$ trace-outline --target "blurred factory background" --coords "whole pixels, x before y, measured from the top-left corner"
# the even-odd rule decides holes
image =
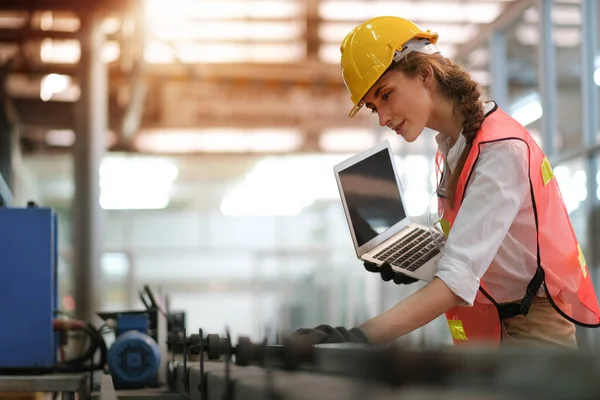
[[[138,290],[146,284],[168,295],[170,308],[185,310],[188,328],[221,333],[226,325],[235,333],[258,339],[266,332],[324,323],[352,326],[388,307],[419,286],[398,287],[366,272],[355,257],[332,170],[335,163],[386,138],[393,144],[409,211],[416,220],[426,223],[435,182],[433,167],[434,132],[426,132],[411,146],[378,126],[377,119],[365,111],[350,121],[347,116],[351,103],[341,81],[338,62],[340,40],[356,24],[376,15],[399,15],[439,33],[442,53],[465,64],[490,97],[528,127],[549,156],[591,271],[598,275],[599,259],[598,87],[600,83],[597,24],[600,8],[595,0],[142,0],[0,0],[0,171],[13,196],[13,205],[24,206],[29,201],[54,208],[59,214],[59,304],[87,319],[96,310],[119,310],[139,307]],[[426,346],[450,341],[444,320],[412,333],[406,340]],[[598,336],[593,330],[584,336],[592,344]]]

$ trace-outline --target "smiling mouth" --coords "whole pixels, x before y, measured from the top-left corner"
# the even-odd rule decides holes
[[[402,135],[402,130],[405,121],[404,121],[398,125],[395,128],[394,126],[394,130],[398,135]]]

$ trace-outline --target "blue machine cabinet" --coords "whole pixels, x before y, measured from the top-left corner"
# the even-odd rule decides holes
[[[0,330],[0,369],[43,369],[53,367],[56,363],[57,338],[53,331],[53,314],[58,305],[57,268],[58,255],[57,234],[57,218],[52,209],[31,207],[29,208],[0,208],[0,313],[3,321]]]

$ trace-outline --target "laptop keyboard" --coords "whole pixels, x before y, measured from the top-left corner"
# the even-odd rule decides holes
[[[378,261],[390,263],[393,266],[405,269],[413,272],[435,256],[441,252],[436,246],[436,242],[442,239],[442,235],[437,232],[431,232],[422,228],[414,227],[408,234],[394,242],[374,256]]]

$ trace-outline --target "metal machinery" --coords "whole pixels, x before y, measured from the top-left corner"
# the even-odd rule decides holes
[[[0,312],[5,320],[0,331],[0,371],[42,372],[52,370],[57,364],[58,335],[54,331],[53,324],[54,312],[57,308],[57,218],[51,209],[32,206],[25,208],[0,208],[0,253],[2,257],[0,268]]]
[[[52,209],[39,207],[32,203],[24,208],[10,208],[10,191],[0,189],[0,252],[2,259],[0,266],[0,310],[4,319],[0,332],[0,398],[4,398],[4,392],[20,392],[24,391],[74,393],[84,396],[90,392],[88,374],[103,367],[106,361],[106,345],[98,329],[88,323],[70,318],[60,317],[58,310],[58,256],[57,217]],[[69,359],[62,358],[63,347],[73,331],[84,332],[88,343],[83,353]]]
[[[552,349],[511,348],[500,351],[487,348],[459,349],[455,348],[433,349],[410,349],[397,346],[372,346],[360,344],[328,344],[311,346],[289,339],[278,345],[251,342],[248,338],[240,337],[236,345],[232,344],[230,336],[209,335],[204,337],[201,332],[185,339],[185,352],[180,358],[172,356],[169,366],[170,376],[168,387],[149,391],[116,391],[109,375],[104,375],[101,386],[92,395],[95,400],[138,399],[195,399],[199,400],[276,399],[284,400],[325,399],[481,399],[485,400],[542,398],[547,399],[596,399],[600,394],[600,358],[594,354]]]
[[[483,348],[465,350],[456,348],[412,349],[396,346],[374,346],[354,344],[329,344],[310,346],[288,337],[277,344],[253,343],[248,337],[239,337],[234,345],[230,335],[204,334],[202,330],[188,336],[183,326],[185,316],[180,314],[175,317],[157,303],[149,288],[144,289],[147,296],[146,309],[100,314],[106,325],[100,329],[83,321],[56,318],[57,296],[57,234],[56,217],[52,210],[33,206],[20,209],[0,208],[0,228],[0,245],[4,260],[0,269],[0,307],[6,322],[0,331],[0,398],[3,392],[37,391],[79,393],[79,399],[110,400],[122,399],[157,400],[177,399],[202,400],[273,399],[285,400],[322,399],[498,399],[566,399],[600,399],[600,357],[594,353],[524,348],[496,350]],[[84,354],[68,359],[57,356],[65,340],[65,332],[73,330],[85,331],[90,339]],[[102,333],[109,328],[115,332],[115,341],[108,347]]]
[[[141,295],[147,309],[100,314],[107,322],[99,328],[86,321],[80,321],[58,311],[58,240],[57,217],[52,209],[39,207],[32,203],[24,208],[12,208],[3,190],[0,194],[0,252],[2,259],[0,266],[0,310],[5,320],[0,331],[0,398],[7,392],[34,392],[79,393],[80,397],[87,398],[99,373],[110,373],[115,386],[120,389],[135,389],[147,387],[159,387],[167,381],[167,329],[176,333],[185,322],[185,314],[175,312],[171,318],[159,305],[148,286]],[[70,344],[75,332],[84,333],[79,351],[67,356],[65,346]],[[112,329],[116,337],[109,350],[103,334]]]
[[[107,364],[113,380],[115,387],[128,389],[152,386],[158,386],[158,374],[161,363],[161,355],[158,345],[154,339],[147,334],[149,323],[148,315],[140,314],[121,314],[117,318],[116,340],[111,346],[108,353]]]
[[[329,344],[309,346],[287,337],[277,344],[253,343],[248,337],[239,337],[234,345],[230,335],[204,334],[202,330],[188,336],[182,325],[184,315],[174,318],[156,302],[149,288],[145,288],[147,309],[100,314],[106,324],[101,330],[79,320],[57,320],[53,315],[56,308],[56,218],[52,210],[32,206],[24,209],[0,209],[0,226],[11,227],[0,234],[0,250],[4,255],[0,279],[0,306],[8,321],[0,331],[0,393],[25,391],[78,392],[80,399],[109,400],[166,400],[170,399],[209,400],[272,399],[284,400],[323,399],[497,399],[564,398],[595,399],[600,397],[600,357],[593,353],[523,348],[496,350],[483,348],[466,350],[457,348],[411,349],[398,346],[374,346],[354,344]],[[86,331],[92,340],[85,354],[66,360],[57,359],[65,331],[75,329]],[[109,347],[101,335],[109,327],[115,332],[115,340]]]
[[[115,333],[115,340],[109,348],[107,358],[107,365],[116,388],[123,389],[136,389],[148,387],[159,387],[166,377],[166,372],[162,367],[166,367],[167,338],[167,327],[177,332],[178,324],[172,323],[169,327],[166,321],[170,318],[158,303],[150,288],[146,285],[140,294],[140,298],[146,307],[146,310],[136,310],[106,313],[97,313]]]
[[[6,320],[0,331],[0,392],[38,390],[79,392],[92,383],[88,373],[104,370],[107,365],[117,388],[136,388],[159,385],[159,381],[166,381],[167,321],[149,288],[145,288],[148,297],[146,310],[102,314],[104,318],[113,322],[116,339],[108,351],[103,335],[108,324],[101,329],[94,327],[90,323],[59,315],[58,308],[58,256],[57,217],[53,210],[31,204],[25,208],[0,207],[0,252],[3,260],[0,267],[0,311]],[[82,353],[69,358],[65,357],[64,346],[68,344],[73,331],[85,332],[85,344]],[[176,330],[183,317],[179,315],[170,328]]]

